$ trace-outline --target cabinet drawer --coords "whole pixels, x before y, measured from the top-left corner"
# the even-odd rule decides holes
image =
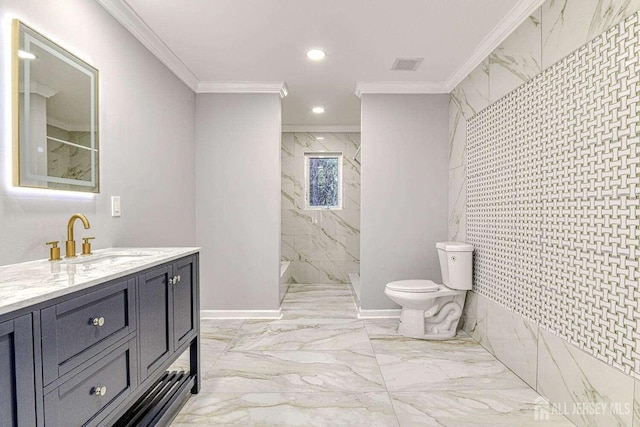
[[[43,367],[44,384],[48,384],[77,366],[87,359],[98,354],[107,347],[135,330],[135,279],[116,282],[101,290],[87,294],[42,310],[41,316]]]
[[[135,338],[109,352],[106,356],[44,396],[45,423],[46,427],[91,426],[98,424],[110,410],[125,400],[137,385],[136,367],[136,350]],[[105,393],[96,392],[98,388]]]

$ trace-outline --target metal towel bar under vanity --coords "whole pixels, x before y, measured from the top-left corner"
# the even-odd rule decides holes
[[[96,251],[91,255],[68,261],[36,261],[0,267],[0,412],[3,416],[1,425],[58,427],[79,426],[168,426],[189,397],[200,391],[199,264],[199,248],[114,248]],[[167,372],[173,363],[185,351],[189,354],[189,372]]]

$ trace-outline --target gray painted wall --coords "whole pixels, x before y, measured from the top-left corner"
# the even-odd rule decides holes
[[[75,237],[95,236],[94,249],[115,246],[191,246],[195,243],[194,184],[194,119],[195,95],[96,2],[83,0],[66,0],[62,2],[10,0],[0,2],[0,16],[3,27],[0,36],[0,67],[3,77],[0,81],[0,99],[2,103],[0,119],[0,265],[48,257],[48,250],[44,243],[49,240],[66,240],[66,225],[71,214],[78,212],[86,214],[93,226],[87,231],[77,224]],[[101,193],[97,195],[84,195],[12,188],[10,177],[10,145],[11,137],[9,92],[7,53],[10,18],[18,18],[96,67],[100,72],[100,121]],[[122,199],[122,218],[110,217],[110,195],[119,195]]]
[[[201,94],[196,99],[196,244],[202,247],[201,271],[201,308],[205,310],[277,310],[279,306],[280,234],[280,186],[281,103],[278,94]]]
[[[448,129],[448,95],[382,95],[366,94],[361,97],[362,113],[361,222],[361,309],[381,309],[398,307],[384,295],[384,286],[390,281],[414,278],[421,278],[440,281],[441,277],[435,243],[447,239]]]

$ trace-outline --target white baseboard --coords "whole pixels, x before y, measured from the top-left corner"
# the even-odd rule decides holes
[[[277,320],[282,318],[281,308],[277,310],[200,310],[201,319],[264,319]]]
[[[400,314],[401,310],[399,309],[362,309],[358,306],[358,319],[375,319],[400,318]]]

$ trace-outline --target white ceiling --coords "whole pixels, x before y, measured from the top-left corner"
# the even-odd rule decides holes
[[[185,80],[194,79],[200,83],[209,82],[286,82],[290,94],[283,100],[282,125],[360,125],[360,103],[354,92],[357,82],[411,82],[428,86],[430,92],[446,92],[476,64],[531,12],[536,0],[213,0],[99,0],[108,10],[129,8],[130,21],[139,21],[133,35],[155,39],[155,54],[159,50]],[[389,71],[396,57],[425,58],[416,72]],[[314,63],[306,58],[305,51],[317,46],[328,52],[324,62]],[[317,116],[309,110],[316,105],[323,105],[327,112]]]

